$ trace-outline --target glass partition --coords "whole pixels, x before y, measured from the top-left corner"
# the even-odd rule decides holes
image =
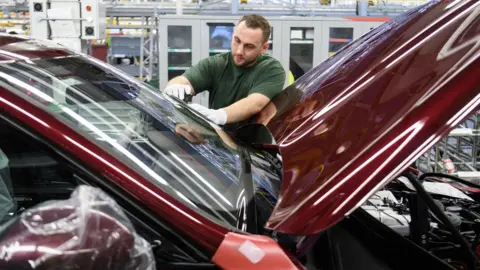
[[[211,56],[220,53],[229,52],[231,49],[231,43],[234,26],[234,23],[207,23],[209,30],[209,55]]]
[[[313,67],[314,51],[314,27],[292,27],[290,30],[290,52],[289,67],[292,74],[295,80],[304,74]]]
[[[180,75],[188,68],[192,65],[192,27],[190,26],[169,25],[167,29],[168,41],[168,80]]]
[[[273,36],[274,30],[273,32],[273,28],[272,26],[270,35],[269,40],[269,47],[266,53],[267,54],[271,56],[273,55]]]
[[[353,40],[354,29],[349,27],[349,28],[334,27],[330,27],[329,30],[329,49],[328,56],[332,55]]]

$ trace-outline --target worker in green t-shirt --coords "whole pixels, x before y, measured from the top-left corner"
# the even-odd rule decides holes
[[[286,77],[285,72],[279,61],[265,54],[269,47],[269,40],[271,29],[269,22],[262,16],[253,14],[242,17],[235,28],[231,43],[231,51],[227,53],[217,54],[201,60],[182,75],[171,79],[164,90],[165,93],[183,99],[188,95],[194,95],[204,91],[209,91],[209,108],[196,104],[189,105],[204,115],[213,122],[220,125],[242,122],[249,119],[261,111],[273,97],[283,90]]]

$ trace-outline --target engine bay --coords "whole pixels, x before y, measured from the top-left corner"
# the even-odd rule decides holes
[[[428,207],[412,185],[407,177],[399,176],[382,189],[373,194],[362,207],[366,212],[404,237],[412,241],[457,269],[468,269],[465,259],[465,250],[445,222]],[[456,182],[448,178],[428,177],[422,182],[423,186],[438,207],[453,226],[468,243],[470,250],[478,257],[480,253],[480,202],[472,198],[478,195],[473,192],[455,188]]]

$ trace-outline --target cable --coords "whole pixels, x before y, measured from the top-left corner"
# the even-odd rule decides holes
[[[400,224],[403,226],[405,225],[401,220],[389,214],[383,210],[378,208],[378,206],[368,201],[367,201],[370,205],[374,207],[379,213],[381,213],[385,214],[385,215],[390,217],[395,220]],[[379,220],[381,220],[381,214],[379,217]],[[408,225],[408,221],[407,219],[407,223]],[[404,218],[406,219],[405,216]]]
[[[405,215],[400,212],[398,208],[402,207],[403,209],[403,204],[400,203],[400,205],[395,203],[391,200],[385,197],[381,197],[381,196],[377,194],[372,194],[378,197],[385,205],[389,207],[393,210],[396,210],[400,216],[401,215],[408,225],[410,222],[405,216]],[[399,222],[403,227],[404,224],[399,219],[392,216],[387,213],[383,210],[377,208],[373,203],[369,202],[373,206],[379,211],[392,218]]]
[[[448,178],[455,181],[465,185],[468,186],[470,186],[476,188],[480,188],[480,185],[478,185],[472,182],[467,181],[458,177],[451,175],[439,173],[424,173],[429,175],[424,177],[426,177],[437,178],[435,177],[444,178]],[[411,167],[409,168],[412,172],[413,171],[419,175],[420,175],[423,173],[419,170]],[[441,181],[440,179],[436,179],[436,180],[440,180]]]
[[[442,222],[451,232],[458,240],[467,253],[471,260],[468,264],[471,270],[476,269],[478,262],[476,255],[472,250],[470,245],[467,241],[454,226],[448,218],[435,202],[431,196],[426,191],[421,183],[426,177],[444,177],[444,174],[432,173],[427,173],[420,175],[418,180],[415,175],[410,172],[405,175],[410,181],[415,188],[419,196],[423,199],[425,203],[430,209],[434,214],[435,216],[439,218]]]

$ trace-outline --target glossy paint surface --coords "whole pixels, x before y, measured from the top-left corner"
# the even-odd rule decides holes
[[[358,207],[373,193],[406,168],[423,153],[463,119],[476,110],[480,101],[480,1],[433,1],[398,17],[386,23],[352,43],[299,79],[267,107],[266,111],[276,113],[268,124],[279,145],[283,159],[283,178],[281,195],[275,209],[266,226],[270,229],[299,235],[313,234],[326,229],[339,221]]]
[[[35,206],[27,210],[12,223],[7,223],[6,228],[2,226],[2,236],[0,240],[0,269],[6,270],[31,269],[81,269],[85,270],[102,269],[137,269],[141,266],[146,269],[151,266],[154,254],[150,251],[145,251],[145,240],[135,234],[135,229],[120,207],[101,191],[92,187],[82,186],[74,191],[69,199],[65,200],[50,201],[40,206]]]
[[[232,233],[229,232],[211,260],[222,269],[240,269],[261,270],[265,269],[288,270],[300,270],[301,268],[296,266],[276,241],[267,236],[261,235],[248,235]]]
[[[49,57],[62,57],[72,55],[72,53],[60,45],[56,46],[50,42],[46,43],[40,40],[31,39],[27,37],[23,36],[11,35],[0,34],[0,61],[23,60],[29,60],[42,58]]]
[[[220,244],[228,230],[175,199],[156,184],[148,180],[139,172],[131,168],[122,160],[117,158],[110,152],[79,133],[79,130],[68,126],[51,114],[22,97],[10,91],[0,87],[0,111],[13,117],[42,136],[46,138],[87,166],[93,171],[106,178],[132,196],[139,202],[165,220],[173,224],[175,228],[195,241],[201,247],[212,254]]]
[[[16,52],[16,58],[0,62],[0,112],[19,120],[96,171],[132,195],[163,219],[169,221],[177,228],[197,241],[209,251],[214,251],[223,239],[225,231],[236,229],[260,233],[274,206],[280,189],[281,171],[278,164],[271,162],[270,154],[233,140],[228,134],[213,126],[190,110],[185,105],[166,97],[107,65],[93,58],[80,56],[67,51],[61,56],[57,47],[49,42],[42,45],[36,40],[3,35],[0,39],[1,49],[7,54]],[[30,51],[26,52],[19,50],[18,43],[30,44]],[[252,205],[252,201],[259,207],[254,211],[244,211]],[[245,187],[247,182],[253,184],[253,190]]]

